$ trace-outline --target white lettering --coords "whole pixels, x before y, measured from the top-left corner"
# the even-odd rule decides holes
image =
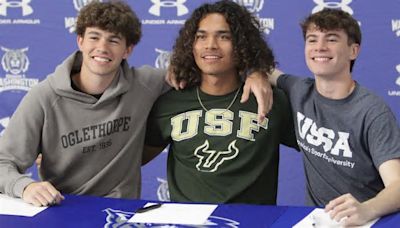
[[[310,144],[317,147],[323,144],[323,148],[325,152],[329,152],[333,155],[340,156],[340,151],[344,151],[343,152],[342,156],[347,157],[352,157],[352,152],[349,145],[348,141],[350,134],[346,132],[336,132],[331,129],[323,127],[319,128],[313,120],[309,118],[305,117],[305,115],[297,111],[297,121],[299,134],[300,138],[304,139]],[[305,146],[299,145],[304,149]],[[309,147],[308,150],[309,153]]]

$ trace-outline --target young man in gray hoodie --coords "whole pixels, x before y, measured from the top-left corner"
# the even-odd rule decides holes
[[[118,1],[106,2],[94,1],[81,10],[77,22],[77,42],[79,49],[58,66],[53,73],[35,87],[24,97],[0,140],[0,192],[15,197],[19,197],[29,203],[39,206],[49,205],[60,202],[64,198],[61,193],[94,195],[121,198],[138,198],[140,194],[141,180],[140,168],[142,159],[142,151],[145,133],[146,120],[152,105],[158,96],[170,88],[164,81],[165,71],[147,67],[133,68],[129,66],[126,60],[141,37],[141,28],[139,19],[127,4]],[[43,154],[39,172],[43,181],[36,181],[23,173],[33,164],[39,153]],[[258,77],[252,83],[256,85],[263,81]]]

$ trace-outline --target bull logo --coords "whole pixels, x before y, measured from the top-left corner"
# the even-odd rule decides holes
[[[223,151],[209,150],[209,143],[207,139],[204,144],[195,149],[194,155],[199,158],[199,160],[196,166],[197,170],[203,172],[214,172],[218,170],[218,167],[226,161],[234,159],[239,153],[239,149],[235,146],[236,140],[232,141],[229,145],[227,151]]]

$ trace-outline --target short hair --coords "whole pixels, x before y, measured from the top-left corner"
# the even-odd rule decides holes
[[[82,8],[79,13],[76,25],[76,33],[83,37],[87,27],[96,27],[109,32],[121,35],[126,39],[127,46],[136,45],[140,40],[142,34],[141,31],[141,25],[140,21],[129,5],[121,1],[115,1],[101,2],[97,1],[93,1]]]
[[[348,38],[348,45],[355,43],[361,46],[361,39],[362,37],[360,27],[357,21],[348,13],[339,9],[330,9],[328,8],[310,15],[303,20],[300,24],[303,34],[303,38],[306,39],[306,35],[307,31],[311,26],[315,25],[318,30],[322,31],[343,30],[347,34]],[[351,60],[350,72],[352,70],[355,60]]]
[[[193,54],[193,46],[200,21],[210,14],[215,13],[223,15],[229,26],[232,37],[232,41],[234,53],[234,57],[237,63],[236,68],[240,76],[246,77],[246,74],[252,70],[257,70],[270,73],[275,66],[273,51],[269,47],[263,37],[263,31],[257,19],[244,7],[232,1],[223,0],[213,3],[203,4],[195,10],[181,29],[178,37],[175,42],[171,59],[171,64],[178,81],[186,81],[187,87],[191,87],[200,85],[201,79],[201,71],[196,64]]]

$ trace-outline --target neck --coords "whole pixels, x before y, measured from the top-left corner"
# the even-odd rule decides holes
[[[347,77],[340,79],[332,79],[328,80],[317,77],[316,78],[316,88],[319,93],[323,96],[327,98],[334,99],[342,99],[348,97],[353,91],[355,87],[355,81],[351,78],[351,74],[349,77]]]
[[[230,93],[235,90],[240,86],[240,82],[238,77],[221,78],[217,77],[207,76],[202,76],[202,80],[200,88],[203,92],[212,95],[225,95]]]
[[[85,93],[94,95],[95,94],[102,94],[108,87],[109,86],[116,75],[112,77],[104,77],[96,75],[89,74],[85,74],[85,72],[80,72],[72,76],[72,79],[74,83],[81,91]]]

